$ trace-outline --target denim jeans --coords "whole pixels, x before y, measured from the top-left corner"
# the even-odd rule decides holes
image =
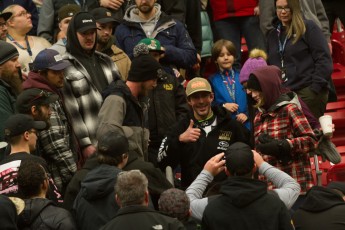
[[[259,22],[259,16],[244,16],[242,17],[230,17],[225,19],[219,20],[214,22],[215,26],[216,33],[217,39],[223,39],[230,40],[235,46],[237,55],[234,67],[239,69],[241,66],[241,39],[244,35],[248,47],[248,51],[249,51],[255,48],[261,49],[266,51],[266,46],[264,36],[260,29]]]

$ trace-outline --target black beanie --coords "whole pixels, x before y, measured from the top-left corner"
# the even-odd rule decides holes
[[[255,75],[252,74],[251,73],[247,82],[247,89],[251,89],[259,91],[262,91],[260,83]]]
[[[143,82],[149,80],[160,78],[162,74],[162,68],[160,64],[149,54],[145,54],[143,55],[139,55],[138,57],[134,57],[132,61],[127,80],[129,81],[136,82]]]
[[[9,43],[4,41],[0,41],[0,65],[1,65],[14,57],[19,56],[19,54],[17,50],[13,45]]]

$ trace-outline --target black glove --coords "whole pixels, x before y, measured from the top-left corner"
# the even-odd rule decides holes
[[[282,164],[286,164],[290,162],[292,158],[291,155],[291,148],[289,142],[286,140],[280,140],[274,139],[267,134],[261,134],[258,138],[258,139],[260,143],[256,147],[257,151],[261,153],[266,155],[270,155],[276,157]]]

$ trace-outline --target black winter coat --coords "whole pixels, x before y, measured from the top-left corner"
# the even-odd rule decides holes
[[[29,230],[27,229],[38,230],[48,230],[46,229],[55,230],[75,230],[77,229],[73,218],[71,214],[66,210],[62,208],[57,207],[53,202],[47,199],[43,198],[34,198],[25,200],[25,207],[23,211],[18,218],[18,229]]]
[[[187,188],[202,170],[205,163],[212,157],[217,154],[226,150],[232,143],[239,142],[243,142],[250,145],[250,134],[247,128],[235,120],[231,120],[231,115],[222,107],[217,106],[212,108],[214,115],[216,116],[217,122],[216,126],[206,135],[205,131],[198,126],[197,122],[191,113],[171,128],[169,133],[165,139],[163,139],[159,153],[158,160],[159,168],[164,169],[168,165],[174,168],[179,164],[181,165],[181,184],[183,188]],[[192,118],[194,121],[194,128],[200,128],[201,134],[199,138],[196,142],[188,143],[182,143],[179,141],[179,137],[188,127]]]
[[[299,210],[297,210],[293,216],[293,220],[296,230],[300,229],[307,230],[341,230],[345,229],[345,203],[341,195],[340,195],[331,189],[318,186],[314,186],[314,187],[310,189],[308,193],[305,202],[301,206]]]

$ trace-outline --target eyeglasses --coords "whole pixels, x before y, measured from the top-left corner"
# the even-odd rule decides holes
[[[276,6],[276,11],[280,13],[284,10],[284,11],[288,13],[289,12],[291,11],[291,8],[287,6]]]
[[[22,11],[18,14],[11,17],[20,17],[24,16],[27,17],[27,15],[31,15],[32,14],[26,11]]]
[[[43,97],[48,98],[49,96],[49,94],[43,90],[41,90],[41,92],[33,98],[30,100],[28,104],[30,104],[39,99]]]
[[[0,23],[0,29],[1,29],[5,28],[6,24],[5,21],[4,23]]]

